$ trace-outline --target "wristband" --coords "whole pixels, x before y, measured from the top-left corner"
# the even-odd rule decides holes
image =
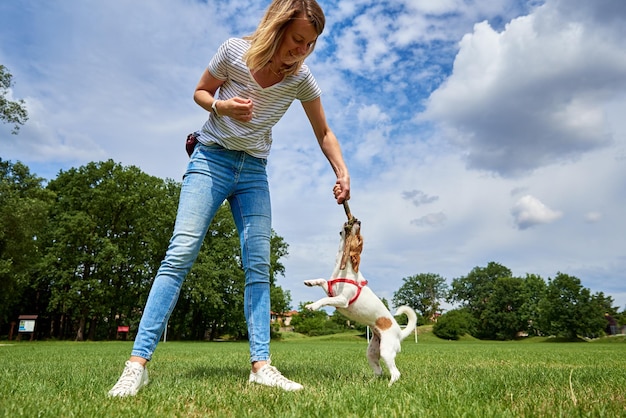
[[[212,112],[215,116],[220,117],[220,113],[219,115],[216,105],[216,104],[218,101],[219,100],[214,100],[211,107],[212,108]]]

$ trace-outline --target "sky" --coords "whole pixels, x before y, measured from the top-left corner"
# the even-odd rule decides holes
[[[374,292],[390,301],[408,276],[434,272],[450,282],[494,261],[509,268],[517,278],[536,273],[547,281],[560,272],[579,278],[585,287],[612,297],[621,312],[626,306],[626,53],[626,3],[622,0],[319,0],[327,17],[326,27],[307,63],[323,91],[322,100],[329,124],[339,140],[351,175],[351,211],[361,221],[364,242],[360,269]],[[53,180],[61,170],[109,159],[159,177],[181,181],[188,159],[184,149],[186,135],[202,126],[208,115],[192,99],[196,84],[219,45],[228,38],[246,36],[254,30],[269,2],[242,0],[155,0],[149,1],[33,0],[0,2],[0,61],[14,76],[9,98],[25,100],[30,120],[13,136],[11,125],[0,125],[0,158],[23,163],[38,176]],[[276,128],[268,168],[273,211],[273,228],[289,245],[285,276],[277,283],[292,294],[292,307],[323,297],[322,291],[304,286],[303,280],[331,276],[345,212],[333,199],[334,174],[319,147],[300,104],[295,102]]]

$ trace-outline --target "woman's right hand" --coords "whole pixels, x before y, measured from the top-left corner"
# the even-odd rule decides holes
[[[217,111],[220,116],[226,116],[244,122],[249,122],[253,116],[253,101],[247,98],[235,97],[227,100],[219,100],[216,104]],[[224,84],[223,80],[215,79],[207,69],[203,73],[194,93],[194,101],[208,112],[212,112],[212,107],[217,90]]]
[[[252,100],[238,97],[236,97],[226,100],[219,100],[216,105],[219,116],[226,116],[244,122],[249,122],[253,117],[253,110],[254,106]]]

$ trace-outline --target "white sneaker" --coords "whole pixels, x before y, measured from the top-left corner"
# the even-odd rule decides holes
[[[149,382],[147,369],[139,363],[135,362],[126,361],[124,370],[121,376],[115,385],[108,393],[109,396],[116,397],[135,396],[139,390]]]
[[[250,373],[249,382],[274,387],[278,387],[286,391],[295,391],[303,389],[303,386],[286,378],[273,366],[272,367],[269,363],[264,366],[256,373],[252,372]]]

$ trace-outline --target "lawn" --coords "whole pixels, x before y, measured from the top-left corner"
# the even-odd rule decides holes
[[[216,342],[161,342],[149,367],[151,383],[134,398],[112,399],[105,395],[117,379],[131,348],[131,342],[1,342],[0,347],[0,416],[55,417],[470,417],[569,417],[573,416],[608,417],[626,416],[626,342],[623,336],[589,342],[559,343],[546,339],[532,339],[521,342],[443,341],[425,332],[416,344],[412,338],[405,340],[396,361],[403,377],[391,387],[387,387],[388,375],[378,379],[373,378],[365,357],[366,340],[353,334],[321,338],[297,338],[293,335],[281,341],[272,342],[272,362],[288,377],[302,383],[305,390],[288,394],[277,389],[248,385],[248,343]]]

